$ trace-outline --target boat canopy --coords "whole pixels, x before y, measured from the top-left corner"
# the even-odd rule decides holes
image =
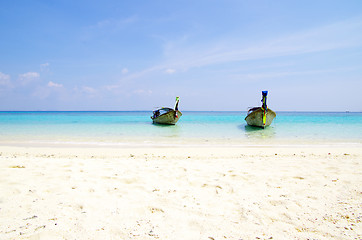
[[[247,114],[249,114],[254,111],[258,110],[262,107],[254,107],[249,109]]]
[[[153,111],[154,115],[154,116],[158,116],[164,114],[168,112],[173,111],[173,109],[171,108],[166,107],[162,107],[162,108],[157,109]]]
[[[172,108],[164,107],[160,108],[159,108],[153,111],[154,112],[158,111],[163,112],[168,112],[174,110]]]

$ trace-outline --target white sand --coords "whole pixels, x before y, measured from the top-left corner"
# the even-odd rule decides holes
[[[271,147],[248,147],[244,148],[220,147],[203,147],[109,148],[49,148],[0,146],[0,239],[207,239],[362,239],[362,148],[294,147],[285,148]]]

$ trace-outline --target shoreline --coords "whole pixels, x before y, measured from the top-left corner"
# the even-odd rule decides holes
[[[196,145],[192,144],[188,145],[183,144],[171,145],[164,144],[156,145],[137,145],[133,144],[120,146],[116,145],[111,145],[107,146],[101,145],[65,145],[51,145],[34,145],[0,144],[0,153],[10,153],[14,151],[24,154],[28,151],[31,152],[50,151],[65,152],[69,151],[82,153],[103,152],[127,152],[133,150],[146,153],[149,152],[158,152],[161,150],[168,152],[176,152],[181,154],[182,150],[189,150],[193,152],[208,152],[224,153],[229,151],[236,154],[245,150],[246,152],[253,151],[260,152],[264,151],[267,153],[276,150],[289,153],[292,151],[300,152],[300,151],[312,154],[314,152],[333,152],[340,153],[347,149],[351,152],[362,155],[362,150],[361,145],[357,144],[347,145],[323,145],[313,144],[307,145],[303,144],[275,145],[203,145]]]
[[[202,138],[198,137],[192,138],[183,138],[161,137],[152,138],[130,137],[132,138],[119,139],[111,141],[106,141],[98,139],[78,139],[73,141],[59,140],[28,140],[24,139],[12,140],[0,140],[0,146],[29,147],[35,147],[39,148],[43,147],[66,148],[183,148],[181,147],[208,148],[218,147],[225,148],[235,148],[239,147],[244,148],[256,148],[260,147],[265,148],[271,147],[282,148],[291,148],[295,147],[300,148],[311,148],[318,147],[322,148],[335,147],[339,148],[348,147],[362,148],[362,140],[356,139],[288,139],[284,138],[274,139],[267,139],[259,138],[249,139],[227,138]]]

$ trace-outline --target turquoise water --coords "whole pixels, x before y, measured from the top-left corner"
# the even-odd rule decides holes
[[[199,139],[210,141],[217,139],[243,142],[254,141],[311,141],[329,141],[362,143],[362,113],[351,113],[303,112],[278,112],[271,126],[264,130],[247,126],[244,120],[247,112],[184,112],[176,126],[165,126],[152,124],[150,117],[152,112],[144,111],[136,112],[0,112],[0,142],[57,142],[78,143],[82,142],[97,143],[120,143],[130,141],[137,141],[152,142],[160,139],[165,142],[179,141],[186,142]]]

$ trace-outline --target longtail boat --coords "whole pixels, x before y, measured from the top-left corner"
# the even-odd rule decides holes
[[[264,128],[270,125],[275,117],[276,117],[276,113],[267,107],[267,103],[266,105],[268,91],[262,91],[262,106],[260,107],[254,107],[250,109],[249,110],[245,119],[248,125],[253,126]]]
[[[180,97],[176,97],[176,101],[174,109],[166,107],[164,107],[157,109],[153,111],[153,116],[151,116],[151,118],[154,124],[155,123],[160,124],[175,125],[179,119],[182,115],[182,113],[178,110],[179,98]]]

